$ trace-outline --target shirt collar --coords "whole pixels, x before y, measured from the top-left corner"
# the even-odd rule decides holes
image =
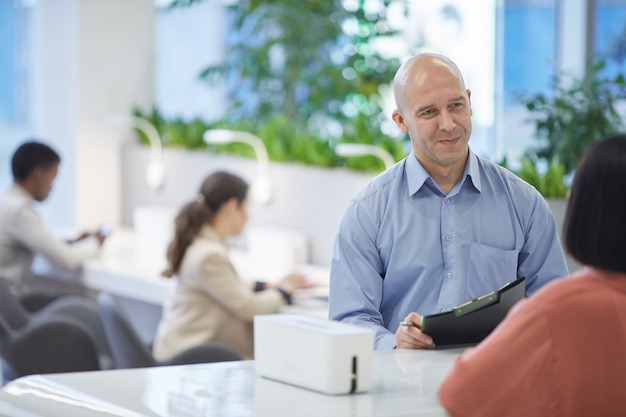
[[[412,150],[406,159],[405,170],[407,178],[409,195],[412,195],[419,191],[430,176],[414,155]],[[460,182],[462,183],[466,178],[469,178],[476,191],[481,192],[481,183],[478,157],[469,149],[468,159],[465,167],[464,174]]]
[[[198,234],[199,237],[218,242],[223,246],[226,248],[228,248],[227,242],[223,241],[219,236],[213,227],[207,224],[207,225],[202,226]]]
[[[468,158],[468,162],[465,167],[464,178],[469,178],[472,183],[474,187],[478,192],[482,192],[480,171],[479,160],[470,148]]]
[[[202,226],[198,234],[200,236],[207,237],[216,240],[220,241],[219,237],[213,228],[208,224]]]
[[[9,187],[9,192],[13,194],[31,202],[34,202],[34,197],[25,188],[20,185],[16,183],[14,183]]]
[[[407,158],[405,166],[405,170],[407,178],[409,195],[413,195],[414,194],[421,189],[425,182],[430,176],[417,159],[412,150]]]

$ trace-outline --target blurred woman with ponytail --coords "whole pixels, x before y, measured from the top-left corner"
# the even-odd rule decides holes
[[[257,314],[277,313],[283,305],[290,303],[293,290],[309,285],[301,274],[290,274],[279,283],[272,285],[259,281],[251,283],[241,279],[229,259],[226,240],[241,233],[248,219],[248,184],[238,176],[222,171],[209,175],[202,184],[197,198],[182,207],[175,220],[175,232],[167,252],[168,267],[162,275],[177,278],[175,291],[164,307],[154,343],[153,354],[157,360],[165,360],[186,349],[208,341],[217,341],[233,347],[246,359],[253,358],[253,317]]]

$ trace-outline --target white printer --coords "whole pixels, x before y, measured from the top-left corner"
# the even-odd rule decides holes
[[[254,344],[256,373],[261,376],[305,388],[328,394],[344,394],[364,392],[370,388],[374,345],[374,333],[369,329],[326,319],[309,316],[284,314],[256,315],[254,321]]]

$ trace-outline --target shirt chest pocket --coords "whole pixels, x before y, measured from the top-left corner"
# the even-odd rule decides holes
[[[469,249],[469,256],[466,273],[466,296],[468,300],[488,292],[496,290],[517,278],[518,250],[504,250],[475,242],[471,242]]]

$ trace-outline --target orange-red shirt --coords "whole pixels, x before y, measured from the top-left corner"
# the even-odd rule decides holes
[[[460,356],[438,391],[440,401],[452,416],[472,417],[507,416],[533,417],[546,416],[588,417],[593,416],[626,416],[626,274],[585,268],[567,278],[550,283],[531,297],[518,303],[507,317],[489,337]]]

